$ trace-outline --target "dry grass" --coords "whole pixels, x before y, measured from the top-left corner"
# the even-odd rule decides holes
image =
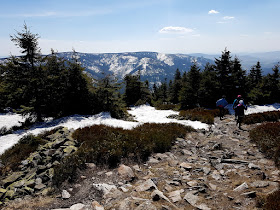
[[[31,198],[25,198],[21,200],[17,200],[11,201],[5,206],[1,208],[4,210],[32,210],[37,209],[43,206],[48,206],[46,205],[51,204],[54,202],[55,198],[49,197],[33,197],[35,198],[29,197]]]

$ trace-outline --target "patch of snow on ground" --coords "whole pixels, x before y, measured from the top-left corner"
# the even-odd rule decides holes
[[[249,115],[249,114],[265,112],[270,111],[275,111],[279,110],[280,112],[280,104],[278,103],[274,103],[276,104],[266,105],[251,105],[247,107],[247,110],[245,110],[245,115]],[[226,109],[228,109],[230,114],[234,115],[233,105],[231,104],[230,104],[226,106]]]
[[[246,115],[256,113],[271,111],[274,111],[279,110],[280,112],[280,104],[278,103],[274,103],[276,104],[268,105],[254,105],[248,106],[247,110],[245,110],[245,113]]]
[[[129,111],[128,112],[136,117],[134,119],[141,123],[177,123],[192,127],[196,129],[208,129],[208,125],[204,123],[198,122],[200,121],[181,120],[171,119],[167,118],[167,116],[176,114],[180,113],[172,110],[157,110],[153,107],[145,105],[144,105],[137,107],[133,108]]]
[[[0,130],[2,127],[6,127],[6,129],[9,129],[13,127],[14,126],[20,126],[23,121],[24,123],[25,119],[25,118],[18,114],[10,113],[6,113],[8,114],[0,114]]]

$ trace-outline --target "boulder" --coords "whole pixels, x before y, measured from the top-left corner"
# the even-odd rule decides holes
[[[5,193],[4,198],[10,199],[10,200],[14,198],[15,194],[15,191],[13,190],[9,190]]]
[[[208,205],[201,203],[201,199],[200,197],[195,195],[191,192],[189,192],[185,195],[184,200],[185,200],[194,207],[199,209],[206,210],[210,210],[210,208],[206,206]]]
[[[7,177],[3,180],[1,182],[4,187],[5,188],[16,181],[20,179],[24,174],[24,172],[14,172],[13,174]]]
[[[170,202],[168,198],[163,194],[164,193],[158,190],[154,190],[151,195],[153,201],[158,201],[162,199],[167,201]]]
[[[244,183],[235,188],[233,191],[238,192],[240,192],[244,190],[249,188],[248,184],[245,182]]]
[[[63,190],[62,193],[62,198],[65,199],[69,199],[71,196],[69,192],[67,190]]]
[[[135,189],[137,192],[141,192],[150,190],[157,189],[157,187],[154,182],[150,179],[147,180],[143,183],[137,186]]]
[[[92,205],[93,210],[104,210],[104,207],[97,202],[98,201],[94,201],[93,200]]]
[[[86,210],[86,206],[85,205],[81,203],[79,203],[72,205],[70,208],[70,210]]]
[[[137,210],[148,210],[146,209],[153,210],[157,210],[157,208],[153,205],[151,201],[146,201],[141,204],[136,208],[134,209]]]
[[[118,188],[114,185],[111,185],[103,183],[104,184],[93,184],[93,185],[95,188],[103,193],[103,197],[104,196],[109,193],[112,189],[116,189]]]
[[[135,179],[135,175],[132,169],[129,167],[123,164],[122,163],[118,169],[118,174],[123,178],[130,181]]]
[[[182,190],[171,191],[173,192],[168,193],[168,197],[170,198],[173,203],[174,203],[178,202],[182,200],[181,195],[182,192],[183,194],[184,190],[185,189],[180,189]]]
[[[192,164],[185,162],[184,162],[179,165],[180,167],[186,169],[184,170],[190,171],[192,168]]]
[[[67,146],[67,147],[63,149],[63,152],[66,154],[64,155],[68,155],[76,151],[77,151],[78,148],[74,146],[70,145],[71,146]]]

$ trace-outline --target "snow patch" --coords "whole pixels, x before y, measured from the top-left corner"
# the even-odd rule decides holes
[[[164,62],[166,64],[170,66],[173,66],[174,64],[174,63],[171,57],[168,57],[166,54],[160,53],[157,54],[157,59]]]
[[[14,126],[20,126],[23,121],[24,123],[25,119],[25,118],[18,114],[10,113],[6,113],[8,114],[0,114],[0,130],[2,127],[6,127],[6,129],[9,129],[13,127]]]

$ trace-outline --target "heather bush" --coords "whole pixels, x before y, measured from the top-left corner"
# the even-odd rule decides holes
[[[280,165],[280,122],[269,122],[256,127],[250,131],[250,139],[255,142],[262,152],[268,157],[274,160],[277,166],[279,167]],[[271,210],[274,209],[280,209],[280,190],[278,190],[258,200],[258,205],[263,209]]]
[[[276,165],[280,166],[280,122],[272,122],[274,123],[269,122],[271,123],[266,123],[259,126],[258,126],[250,131],[250,139],[255,142],[262,152],[266,154],[266,156],[275,160]]]
[[[180,116],[185,117],[183,118],[187,120],[200,121],[209,124],[213,124],[214,122],[214,117],[218,116],[219,114],[219,110],[215,109],[216,110],[206,110],[202,108],[194,108],[196,109],[185,110],[181,110],[179,113]]]
[[[280,209],[280,190],[278,190],[272,193],[268,196],[265,199],[264,206],[263,204],[263,209],[268,210],[273,210]]]
[[[121,128],[115,128],[102,125],[94,125],[94,126],[77,129],[73,134],[73,138],[77,140],[81,145],[77,151],[62,161],[55,169],[55,173],[53,179],[55,185],[59,185],[66,180],[70,181],[75,179],[77,169],[81,169],[84,168],[86,162],[93,162],[99,165],[111,167],[115,167],[124,159],[131,161],[138,162],[146,161],[152,152],[164,152],[169,151],[176,137],[184,137],[187,132],[194,131],[191,127],[188,127],[173,123],[171,124],[146,124],[139,126],[132,130],[125,130]]]
[[[165,104],[159,103],[161,104],[155,104],[155,108],[158,110],[179,110],[180,106],[175,104]]]
[[[63,127],[58,127],[52,130],[48,131],[47,131],[35,137],[34,135],[27,135],[21,138],[15,145],[8,149],[1,155],[0,154],[0,159],[2,162],[3,166],[0,170],[0,175],[3,175],[11,170],[17,170],[19,165],[21,164],[21,161],[25,160],[31,153],[36,151],[39,146],[44,144],[47,143],[47,140],[44,140],[46,136],[50,135],[56,132]]]
[[[26,159],[29,155],[37,149],[39,145],[46,143],[40,136],[34,137],[36,136],[31,135],[27,135],[25,136],[19,140],[19,142],[9,149],[4,152],[0,157],[0,159],[2,162],[3,166],[0,171],[2,176],[3,175],[10,170],[16,170],[20,164],[22,160]]]
[[[244,124],[252,124],[264,122],[277,122],[280,118],[280,111],[267,111],[269,112],[257,113],[251,114],[246,116],[244,119]]]

